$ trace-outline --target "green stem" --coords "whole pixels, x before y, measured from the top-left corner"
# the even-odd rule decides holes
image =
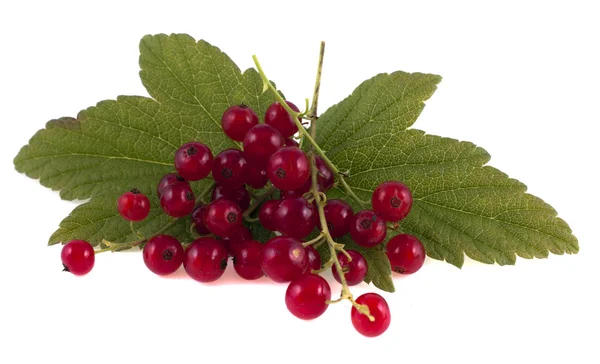
[[[254,222],[259,220],[258,219],[250,217],[250,214],[256,210],[262,203],[272,196],[272,195],[276,190],[275,186],[271,186],[266,192],[256,198],[252,205],[245,211],[243,215],[244,219],[250,222]]]

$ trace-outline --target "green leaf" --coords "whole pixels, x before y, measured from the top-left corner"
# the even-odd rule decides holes
[[[576,253],[579,249],[577,239],[571,234],[571,230],[553,208],[538,198],[526,193],[526,185],[485,164],[491,159],[486,151],[470,143],[426,134],[422,131],[406,128],[412,125],[440,80],[439,76],[397,72],[392,74],[381,74],[363,83],[347,98],[320,116],[318,141],[334,164],[342,171],[349,171],[348,183],[361,200],[370,201],[371,194],[379,183],[389,180],[400,180],[411,188],[414,199],[413,209],[407,218],[401,222],[401,230],[420,237],[430,257],[446,261],[458,267],[463,266],[464,254],[483,263],[514,264],[517,255],[526,258],[544,258],[550,254]]]

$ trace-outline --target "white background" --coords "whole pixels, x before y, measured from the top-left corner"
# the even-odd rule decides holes
[[[593,1],[496,2],[431,1],[385,3],[371,0],[358,2],[220,2],[118,2],[6,1],[0,5],[1,212],[0,299],[0,363],[93,363],[260,362],[389,362],[598,363],[599,317],[598,283],[599,237],[598,158],[600,21]],[[529,191],[553,205],[580,239],[580,254],[530,261],[519,258],[515,267],[488,266],[468,260],[461,271],[443,262],[428,260],[418,275],[395,278],[396,294],[384,294],[391,307],[393,318],[389,330],[378,339],[366,339],[355,332],[349,320],[349,303],[338,304],[315,321],[303,322],[288,314],[283,299],[286,286],[268,282],[246,283],[237,278],[230,267],[223,280],[206,286],[189,279],[181,271],[172,278],[162,279],[147,272],[139,253],[100,254],[92,274],[79,278],[60,272],[60,246],[46,247],[47,238],[77,203],[60,200],[58,194],[15,172],[11,161],[22,145],[51,118],[76,115],[79,110],[121,94],[147,95],[138,78],[138,41],[144,34],[185,32],[219,46],[243,69],[252,67],[251,54],[257,54],[270,78],[296,103],[311,95],[319,40],[327,41],[320,111],[347,96],[361,81],[378,73],[398,70],[436,73],[445,77],[415,126],[430,133],[472,141],[490,151],[493,165],[529,185]],[[356,295],[375,289],[362,284],[354,289]]]

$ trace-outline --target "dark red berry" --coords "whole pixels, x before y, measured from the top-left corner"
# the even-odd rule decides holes
[[[92,245],[86,241],[80,240],[72,240],[63,246],[61,253],[61,258],[64,270],[78,276],[88,274],[92,269],[95,262],[95,254]]]
[[[354,217],[354,214],[351,206],[343,200],[335,199],[329,199],[324,208],[324,213],[330,235],[335,238],[340,237],[348,233]]]
[[[397,222],[405,218],[410,211],[413,203],[413,199],[410,189],[405,185],[396,181],[389,181],[380,184],[374,191],[372,197],[372,206],[374,211],[382,218],[387,221],[393,222]]]
[[[221,240],[224,244],[230,256],[234,256],[243,242],[248,240],[252,240],[253,238],[251,231],[247,227],[242,226],[234,236],[228,237],[222,237]]]
[[[284,138],[288,138],[295,134],[298,130],[297,126],[294,121],[289,114],[279,102],[275,102],[271,104],[267,110],[265,117],[265,123],[275,128],[281,133]],[[292,102],[286,101],[287,105],[294,111],[299,112],[299,109]],[[301,121],[301,117],[297,119]]]
[[[247,163],[243,153],[239,150],[231,148],[233,149],[226,149],[217,155],[214,161],[212,172],[214,180],[219,184],[231,190],[236,190],[243,186],[245,182],[245,178],[247,171]]]
[[[189,276],[194,279],[201,282],[211,282],[216,280],[222,276],[227,266],[228,255],[223,243],[215,239],[204,237],[198,239],[191,243],[186,250],[183,262],[184,267]]]
[[[210,234],[210,232],[204,223],[204,214],[209,205],[201,204],[194,209],[191,216],[194,228],[198,234],[202,235],[206,235]]]
[[[317,156],[315,158],[315,162],[318,173],[318,179],[317,177],[318,186],[320,191],[325,192],[334,185],[334,177],[333,173],[329,168],[321,157]]]
[[[221,120],[221,124],[224,132],[230,139],[237,141],[243,141],[246,134],[249,129],[258,124],[258,117],[252,109],[243,104],[241,105],[235,105],[228,108],[224,113]]]
[[[143,260],[149,270],[158,275],[167,275],[173,273],[179,269],[183,261],[184,255],[184,251],[180,242],[174,237],[167,235],[157,235],[149,240],[145,245],[143,251]]]
[[[280,236],[268,240],[264,246],[261,255],[261,268],[266,275],[274,281],[279,283],[291,281],[303,275],[307,268],[308,264],[308,257],[304,248],[299,240],[291,237]]]
[[[287,138],[285,141],[285,145],[286,147],[293,146],[298,147],[299,145],[299,143],[295,140],[292,138]]]
[[[271,155],[279,149],[283,147],[285,140],[277,130],[266,124],[258,124],[249,130],[244,139],[243,145],[245,157],[251,162],[259,165],[261,164],[265,165]]]
[[[150,202],[147,196],[143,194],[135,188],[130,191],[123,194],[119,197],[117,205],[120,215],[125,219],[131,221],[142,221],[148,216],[150,209]]]
[[[175,155],[175,167],[180,176],[190,181],[197,181],[202,179],[208,175],[211,171],[213,162],[213,156],[211,150],[204,144],[197,142],[190,142],[181,146]]]
[[[160,199],[163,193],[165,188],[169,185],[178,182],[185,182],[185,179],[178,175],[174,173],[169,173],[162,177],[158,184],[157,189],[157,195]]]
[[[371,247],[375,246],[383,241],[386,235],[386,231],[387,229],[385,221],[381,218],[372,210],[362,210],[355,214],[354,218],[350,226],[350,234],[353,240],[359,245],[366,247]]]
[[[313,270],[317,270],[321,269],[321,258],[319,254],[315,248],[311,245],[310,245],[306,247],[305,247],[308,257],[308,267],[306,273],[310,273]]]
[[[221,185],[217,185],[212,192],[212,202],[221,198],[227,199],[236,202],[242,210],[246,210],[250,204],[250,196],[245,186],[243,186],[235,190],[231,190]]]
[[[386,248],[386,253],[390,262],[393,271],[402,274],[412,274],[419,270],[423,264],[426,256],[426,252],[424,246],[418,238],[409,234],[399,234],[388,241]]]
[[[160,199],[160,203],[162,208],[167,215],[178,218],[188,215],[193,211],[195,204],[195,199],[194,194],[188,182],[178,182],[170,185],[165,188]]]
[[[279,231],[287,235],[300,239],[304,238],[310,234],[316,226],[318,214],[315,207],[303,198],[289,198],[281,201],[279,207],[275,213],[276,219],[276,225]]]
[[[233,236],[239,232],[243,225],[243,221],[242,211],[236,203],[230,200],[220,199],[219,200],[211,202],[204,214],[204,223],[210,232],[220,237],[228,237]]]
[[[287,191],[299,188],[307,181],[310,176],[310,168],[309,161],[304,152],[297,147],[285,147],[275,152],[270,158],[267,167],[267,174],[269,179],[276,188]]]
[[[259,213],[259,219],[262,226],[267,229],[273,231],[278,231],[276,216],[275,215],[280,205],[280,201],[276,200],[268,200],[261,205]]]
[[[361,313],[353,306],[351,310],[351,321],[356,330],[361,334],[368,337],[375,337],[380,335],[386,331],[390,324],[391,320],[391,316],[389,307],[385,299],[381,296],[375,293],[367,293],[358,297],[356,300],[357,304],[365,305],[369,308],[370,314],[375,320],[371,322],[368,316]]]
[[[319,317],[325,312],[329,305],[327,302],[331,299],[331,290],[327,281],[319,275],[313,274],[305,274],[290,283],[286,291],[285,300],[288,310],[295,316],[301,319],[310,320]]]
[[[352,257],[352,261],[349,261],[348,257],[342,253],[338,253],[338,258],[348,285],[351,286],[360,284],[365,278],[368,270],[368,266],[366,260],[359,252],[352,250],[345,251]],[[341,279],[335,266],[332,266],[332,273],[335,280],[341,283]]]
[[[246,183],[250,186],[255,189],[261,189],[267,184],[268,180],[266,169],[265,165],[256,165],[253,163],[249,163],[248,165],[246,177]]]
[[[309,175],[309,177],[305,183],[299,188],[294,190],[284,191],[285,190],[280,191],[280,199],[284,199],[293,198],[303,197],[303,195],[310,191],[312,186],[312,179]]]
[[[235,270],[239,276],[247,280],[255,280],[264,276],[261,266],[261,254],[263,246],[260,242],[253,240],[245,240],[239,244],[237,251],[234,256],[233,263]]]

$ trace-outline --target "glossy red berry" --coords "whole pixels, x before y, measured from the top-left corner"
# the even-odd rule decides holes
[[[253,238],[251,231],[247,227],[242,226],[234,236],[228,237],[222,237],[221,240],[224,244],[230,256],[234,256],[237,251],[238,251],[240,246],[243,242],[248,240],[252,240]]]
[[[386,248],[386,253],[390,262],[393,271],[402,274],[412,274],[419,270],[423,264],[426,256],[426,252],[424,246],[418,238],[409,234],[399,234],[388,241]]]
[[[264,276],[261,266],[261,254],[263,246],[260,242],[253,240],[248,240],[241,242],[234,256],[233,263],[235,270],[239,276],[247,280],[255,280]]]
[[[288,147],[293,146],[298,147],[299,145],[299,143],[295,140],[292,138],[287,138],[285,141],[285,146]]]
[[[198,234],[203,235],[207,235],[211,233],[206,227],[204,223],[204,214],[209,205],[201,204],[194,208],[191,217],[194,228]]]
[[[324,208],[324,213],[330,235],[335,238],[340,237],[348,233],[354,217],[353,209],[349,204],[342,200],[336,199],[329,199]]]
[[[309,203],[305,198],[289,198],[281,201],[279,207],[276,211],[276,226],[281,233],[300,239],[304,238],[310,234],[316,226],[318,214],[314,205]]]
[[[329,305],[327,301],[331,299],[331,290],[327,281],[319,275],[313,274],[305,274],[290,283],[286,291],[285,300],[288,310],[295,316],[301,319],[310,320],[319,317],[325,312]]]
[[[315,248],[311,245],[310,245],[306,247],[305,248],[308,258],[308,267],[306,273],[310,273],[313,270],[317,270],[321,269],[321,264],[322,264],[320,255],[319,254]]]
[[[309,161],[304,152],[297,147],[285,147],[276,152],[271,156],[267,165],[267,174],[272,184],[277,188],[281,190],[294,190],[301,187],[308,179],[310,175],[310,168]]]
[[[348,285],[352,286],[360,284],[365,279],[368,269],[367,263],[364,257],[358,252],[354,250],[347,250],[347,252],[351,257],[353,261],[349,261],[348,257],[342,253],[338,253],[338,258]],[[332,266],[332,273],[335,280],[341,283],[341,279],[335,266]]]
[[[280,205],[280,201],[276,200],[268,200],[262,204],[260,208],[259,215],[260,224],[265,228],[272,231],[276,231],[278,230],[276,217],[276,213]]]
[[[189,245],[185,252],[183,263],[185,269],[189,276],[194,279],[201,282],[211,282],[216,280],[222,276],[227,266],[228,255],[223,243],[215,239],[204,237],[196,240]]]
[[[285,140],[277,130],[266,124],[258,124],[249,130],[244,139],[243,145],[245,157],[251,162],[260,165],[265,165],[271,155],[279,149],[283,147]]]
[[[158,184],[157,189],[157,195],[160,199],[163,193],[165,188],[170,185],[177,182],[185,182],[185,179],[175,173],[169,173],[162,177]]]
[[[143,194],[137,189],[134,188],[130,191],[123,194],[119,197],[117,205],[120,215],[125,219],[129,221],[142,221],[148,216],[150,209],[150,202],[147,196]]]
[[[266,169],[265,165],[256,165],[253,163],[249,163],[248,165],[246,177],[246,183],[251,187],[255,189],[261,189],[267,184],[268,180]]]
[[[214,201],[222,198],[230,200],[234,202],[244,211],[249,207],[250,203],[250,196],[245,186],[243,186],[235,190],[231,190],[221,185],[217,185],[212,192],[212,196],[211,200]]]
[[[294,190],[281,190],[280,193],[280,199],[282,200],[290,198],[294,198],[303,197],[304,195],[305,194],[311,190],[312,182],[312,180],[310,176],[309,177],[305,183],[299,188]]]
[[[372,197],[372,206],[374,211],[382,218],[387,221],[393,222],[397,222],[405,218],[410,211],[413,203],[413,198],[410,189],[405,185],[396,181],[389,181],[380,184],[374,191]]]
[[[212,172],[214,180],[220,185],[231,190],[236,190],[243,186],[245,182],[245,176],[248,168],[246,160],[243,153],[239,150],[231,148],[233,149],[226,149],[217,155],[214,161]]]
[[[181,146],[175,154],[175,167],[180,176],[190,181],[197,181],[202,179],[208,175],[211,171],[213,162],[213,156],[211,150],[204,144],[197,142],[190,142]]]
[[[70,272],[75,275],[85,275],[91,271],[95,262],[95,254],[92,245],[86,241],[80,240],[72,240],[63,246],[61,253],[61,258],[63,266],[63,271]]]
[[[391,320],[391,316],[389,307],[385,299],[381,296],[375,293],[367,293],[358,297],[356,300],[357,304],[365,305],[369,308],[370,314],[375,320],[371,322],[368,316],[361,313],[353,306],[351,310],[351,321],[356,330],[361,334],[368,337],[375,337],[380,335],[386,331],[390,324]]]
[[[220,199],[219,200],[211,202],[204,214],[204,223],[210,232],[219,237],[229,237],[237,234],[242,227],[242,219],[243,221],[242,211],[236,203],[230,200]]]
[[[149,270],[158,275],[167,275],[173,273],[179,269],[183,261],[184,255],[184,251],[180,242],[174,237],[167,235],[157,235],[149,240],[145,245],[143,251],[143,259],[145,264]]]
[[[160,199],[160,203],[163,210],[167,215],[178,218],[189,215],[193,211],[195,204],[195,199],[194,194],[188,182],[178,182],[170,185],[165,188]]]
[[[230,139],[237,141],[243,141],[246,134],[249,129],[258,124],[259,120],[255,112],[250,108],[243,104],[241,105],[235,105],[228,108],[224,113],[221,120],[221,124],[224,132]]]
[[[386,235],[386,230],[387,230],[385,221],[381,218],[372,210],[362,210],[355,214],[354,218],[350,226],[350,234],[353,240],[359,245],[366,247],[371,247],[375,246],[383,241]]]
[[[266,275],[274,281],[279,283],[291,281],[303,275],[307,268],[308,264],[308,257],[304,248],[299,240],[291,237],[280,236],[268,240],[263,247],[261,254],[261,268]]]
[[[298,129],[294,121],[289,114],[279,102],[275,102],[271,104],[267,110],[265,117],[265,123],[275,128],[281,133],[284,138],[288,138],[295,134],[298,130]],[[299,109],[292,102],[286,101],[287,105],[294,111],[299,112]],[[300,117],[297,119],[301,121]]]
[[[334,185],[334,175],[322,158],[316,155],[315,159],[315,163],[318,173],[318,178],[317,178],[319,190],[325,192]]]

